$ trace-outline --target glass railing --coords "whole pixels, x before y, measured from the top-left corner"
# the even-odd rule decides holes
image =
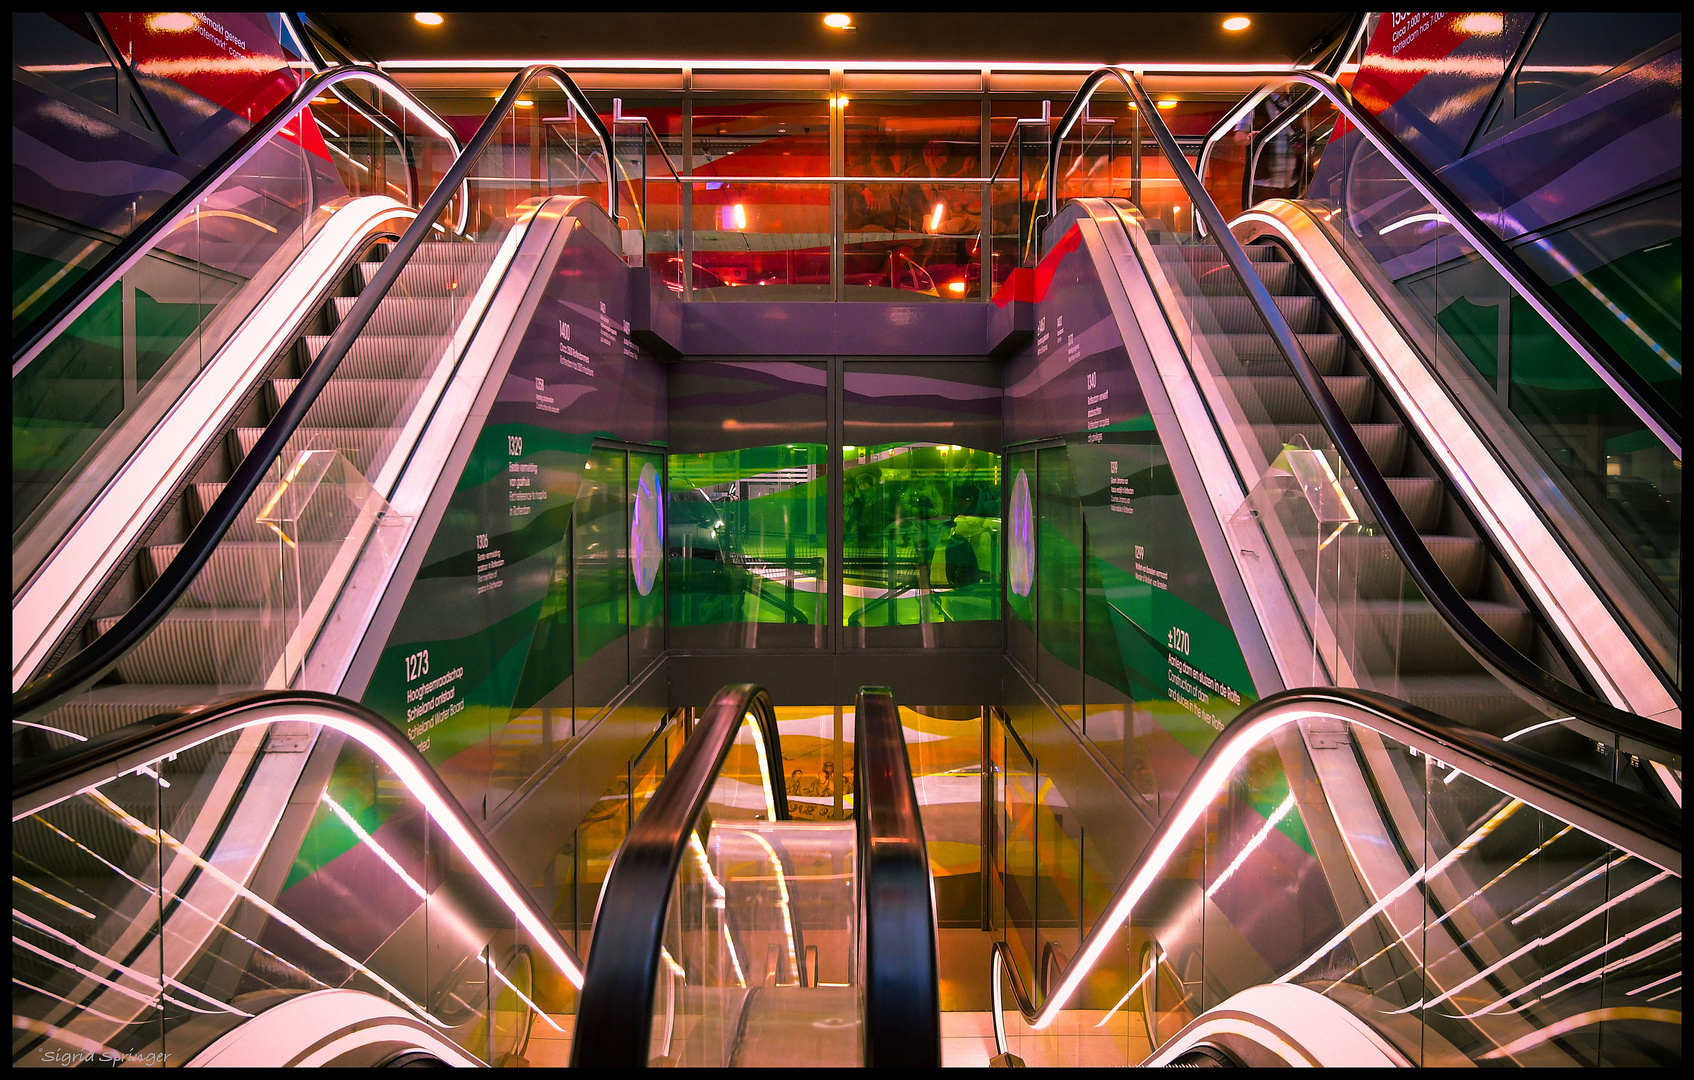
[[[898,714],[887,690],[863,689],[856,708],[857,805],[852,823],[790,821],[774,713],[763,689],[740,685],[719,691],[626,839],[604,887],[573,1043],[573,1065],[760,1066],[940,1064],[940,1040],[935,920],[925,844]]]
[[[1269,275],[1225,230],[1197,227],[1195,220],[1217,214],[1144,90],[1137,85],[1131,94],[1156,138],[1143,141],[1136,156],[1143,178],[1169,175],[1171,182],[1123,187],[1112,211],[1123,223],[1214,417],[1247,497],[1227,523],[1233,546],[1253,559],[1268,553],[1280,569],[1310,641],[1311,669],[1290,676],[1313,684],[1371,688],[1467,718],[1483,730],[1577,753],[1588,740],[1608,748],[1588,761],[1610,779],[1637,786],[1643,757],[1667,764],[1673,743],[1655,734],[1656,724],[1615,710],[1547,674],[1548,659],[1530,662],[1535,616],[1527,610],[1464,598],[1450,579],[1463,573],[1450,551],[1432,552],[1411,522],[1434,479],[1397,473],[1407,435],[1398,424],[1376,422],[1357,396],[1364,380],[1347,376],[1336,333],[1321,334],[1315,297],[1271,296],[1262,279]],[[1121,96],[1110,72],[1090,81],[1096,97]],[[1607,717],[1601,729],[1570,719],[1573,712]],[[1067,120],[1082,112],[1074,103]]]
[[[678,167],[652,123],[645,117],[622,115],[621,101],[615,98],[611,125],[621,197],[619,227],[623,237],[622,252],[631,264],[649,267],[649,275],[674,292],[682,292],[680,268],[683,255],[683,185]]]
[[[1019,963],[1003,944],[994,962],[999,1047],[1033,1065],[1092,1063],[1136,1064],[1239,993],[1269,984],[1295,987],[1344,1007],[1413,1065],[1629,1066],[1680,1061],[1681,932],[1680,811],[1617,790],[1599,791],[1571,767],[1383,697],[1350,691],[1290,691],[1245,710],[1219,737],[1071,957],[1050,949],[1035,964]]]
[[[428,1055],[457,1064],[511,1064],[534,1026],[555,1027],[582,975],[578,961],[522,883],[514,878],[405,735],[376,714],[326,695],[287,693],[236,699],[42,759],[13,781],[13,1065],[87,1061],[178,1066],[208,1062],[277,1065],[336,1041],[353,1062],[367,1026],[410,1027]],[[254,1029],[264,1034],[256,1061],[244,1039]]]
[[[1524,478],[1530,487],[1557,486],[1564,500],[1588,509],[1673,613],[1681,608],[1681,360],[1678,341],[1660,340],[1647,316],[1625,311],[1607,290],[1617,291],[1604,268],[1577,268],[1564,239],[1508,245],[1334,84],[1304,75],[1265,83],[1266,105],[1244,113],[1221,137],[1207,185],[1221,205],[1250,208],[1272,198],[1300,201],[1389,310],[1423,359],[1449,382],[1468,381],[1483,389],[1502,416],[1479,419],[1485,429],[1534,449],[1534,467],[1548,479]],[[1223,144],[1239,144],[1241,184],[1216,164],[1229,157]]]
[[[989,176],[989,285],[984,298],[1001,298],[1001,290],[1016,268],[1033,266],[1039,258],[1039,237],[1048,207],[1047,188],[1050,151],[1049,120],[1019,119]]]
[[[241,463],[232,472],[218,459],[184,493],[192,530],[179,544],[148,540],[139,549],[147,588],[132,604],[117,599],[84,621],[85,647],[14,695],[14,723],[30,728],[14,745],[14,760],[162,712],[241,690],[299,685],[305,659],[357,565],[383,565],[394,557],[407,525],[385,501],[467,341],[466,314],[484,307],[492,294],[486,275],[513,231],[547,196],[574,195],[607,201],[605,146],[597,121],[568,122],[562,100],[581,101],[563,73],[534,68],[521,75],[448,173],[451,187],[469,180],[469,221],[459,233],[419,219],[396,244],[393,259],[359,265],[361,292],[328,300],[327,336],[306,336],[299,371],[277,371],[263,393],[269,424],[238,426],[226,436],[228,457]],[[448,198],[442,188],[425,210]]]
[[[386,77],[367,71],[342,69],[313,77],[152,218],[146,227],[114,246],[89,252],[61,269],[80,278],[78,285],[15,310],[13,369],[13,591],[24,585],[338,209],[361,197],[386,196],[399,207],[420,207],[456,157],[460,146],[445,123]],[[442,229],[455,231],[465,223],[465,200],[457,195],[439,216]]]

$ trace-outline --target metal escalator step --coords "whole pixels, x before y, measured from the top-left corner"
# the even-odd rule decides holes
[[[396,380],[345,378],[338,375],[325,386],[305,416],[305,423],[315,427],[386,427],[394,423],[412,403],[420,388],[419,380]],[[275,379],[270,381],[270,406],[273,411],[279,409],[300,382],[295,379]]]
[[[398,434],[397,430],[388,428],[302,427],[289,440],[280,459],[284,467],[293,462],[299,454],[309,450],[330,449],[342,452],[355,467],[368,478],[374,475],[374,470],[385,458]],[[257,427],[240,427],[235,429],[232,467],[248,454],[265,430]]]
[[[1349,604],[1338,613],[1343,637],[1363,658],[1362,671],[1430,675],[1446,673],[1476,674],[1481,668],[1428,601],[1392,600],[1360,600]],[[1524,607],[1488,601],[1471,601],[1471,608],[1513,647],[1526,652],[1533,634],[1534,618]]]
[[[1268,334],[1268,330],[1249,298],[1236,291],[1223,295],[1188,296],[1194,307],[1199,328],[1207,332],[1219,332],[1231,334]],[[1322,329],[1323,303],[1317,296],[1272,296],[1291,329],[1298,334],[1319,333]]]
[[[1443,482],[1437,477],[1384,477],[1387,485],[1419,533],[1429,533],[1438,529],[1445,491]]]
[[[209,609],[181,608],[172,610],[116,664],[116,671],[127,684],[192,684],[238,688],[258,686],[270,672],[261,670],[267,658],[281,657],[296,619],[292,609],[227,608]],[[96,620],[98,633],[104,633],[118,621],[116,616]]]
[[[1383,474],[1390,475],[1400,470],[1405,448],[1405,429],[1397,423],[1364,423],[1353,425],[1372,461]],[[1307,444],[1316,449],[1328,449],[1330,442],[1327,433],[1319,424],[1254,424],[1253,431],[1268,459],[1274,460],[1286,443],[1299,444],[1295,436],[1303,436]]]
[[[1158,230],[1148,230],[1149,239],[1153,242],[1154,249],[1161,261],[1186,262],[1195,265],[1220,265],[1226,262],[1221,250],[1209,241],[1193,244],[1173,243],[1171,234]],[[1280,250],[1269,245],[1250,245],[1243,248],[1250,262],[1258,263],[1270,263],[1287,262]]]
[[[143,721],[178,708],[213,702],[229,692],[212,685],[174,684],[119,684],[99,687],[83,692],[49,715],[44,723],[90,737]]]
[[[1354,535],[1342,539],[1338,544],[1342,565],[1339,573],[1356,581],[1359,597],[1367,599],[1393,599],[1408,596],[1415,587],[1387,537],[1382,535],[1364,536]],[[1448,579],[1463,596],[1476,598],[1484,582],[1487,554],[1486,546],[1481,539],[1461,536],[1425,535],[1422,540]]]
[[[418,247],[408,261],[408,265],[439,264],[461,264],[478,260],[491,262],[494,254],[498,247],[498,243],[448,243],[426,242]]]
[[[442,352],[445,343],[440,335],[391,335],[365,334],[356,339],[336,369],[335,378],[397,379],[422,378]],[[328,336],[310,335],[303,338],[309,357],[315,360],[329,340]]]
[[[314,497],[308,500],[303,512],[285,506],[282,514],[299,518],[290,538],[309,542],[333,540],[346,533],[347,499],[319,499]],[[279,543],[277,531],[257,519],[280,488],[279,482],[269,481],[260,484],[225,534],[225,541]],[[199,522],[225,488],[224,482],[197,482],[192,486],[187,502],[191,527]],[[276,517],[275,507],[271,507],[271,516]]]
[[[1257,406],[1263,419],[1272,423],[1316,422],[1316,412],[1297,380],[1293,376],[1250,375],[1229,377],[1228,383],[1245,406]],[[1325,381],[1347,418],[1354,423],[1362,422],[1369,415],[1374,399],[1374,383],[1368,376],[1329,376]]]
[[[391,295],[382,300],[361,333],[411,335],[445,334],[451,326],[456,314],[454,300],[449,297],[398,297]],[[339,324],[358,301],[358,297],[334,297],[336,320]]]
[[[300,542],[290,545],[274,533],[271,542],[225,540],[213,551],[178,604],[179,609],[248,608],[282,608],[289,603],[297,607],[299,596],[312,596],[342,545],[334,542]],[[181,545],[149,545],[141,562],[150,584],[181,550]]]
[[[412,261],[403,269],[389,293],[389,297],[468,296],[476,291],[491,260],[491,253],[489,259],[467,259],[462,261],[424,262]],[[362,283],[368,287],[382,264],[378,263],[362,263],[359,267]]]
[[[1212,335],[1214,353],[1219,357],[1219,370],[1226,376],[1253,374],[1277,375],[1290,372],[1288,364],[1268,332]],[[1297,339],[1320,374],[1333,377],[1341,372],[1346,358],[1346,341],[1339,333],[1297,334]],[[1253,370],[1262,365],[1273,365],[1272,370]]]
[[[1210,296],[1239,296],[1245,294],[1232,268],[1222,262],[1204,264],[1172,264],[1165,267],[1167,276],[1174,286],[1186,293],[1198,292]],[[1253,262],[1253,267],[1257,275],[1273,295],[1300,295],[1300,279],[1293,264],[1282,262]]]

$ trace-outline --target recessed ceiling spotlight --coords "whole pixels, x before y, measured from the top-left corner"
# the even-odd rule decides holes
[[[439,26],[443,24],[444,20],[442,15],[438,13],[428,12],[418,12],[414,14],[414,20],[420,24],[427,26]]]
[[[1224,20],[1222,26],[1226,31],[1237,32],[1247,29],[1251,24],[1251,20],[1244,16],[1234,16]]]
[[[837,30],[845,30],[853,28],[852,19],[847,13],[831,13],[824,16],[823,22],[826,27]]]
[[[532,100],[519,98],[515,103],[517,108],[529,108],[533,107],[534,103]]]
[[[1165,98],[1156,102],[1158,109],[1172,109],[1179,103],[1174,99]]]

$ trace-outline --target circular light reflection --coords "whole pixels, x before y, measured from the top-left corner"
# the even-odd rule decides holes
[[[1222,24],[1223,28],[1227,31],[1236,32],[1246,29],[1251,25],[1251,20],[1244,16],[1234,16],[1224,20]]]
[[[658,473],[651,462],[642,465],[637,484],[631,521],[630,550],[637,591],[644,596],[650,594],[654,586],[663,554],[663,511]]]
[[[1035,558],[1035,547],[1033,529],[1033,511],[1027,471],[1020,469],[1015,479],[1010,504],[1010,532],[1008,556],[1008,581],[1010,589],[1015,595],[1027,597],[1032,589]]]
[[[852,25],[851,17],[844,13],[831,13],[825,15],[823,19],[824,25],[832,29],[841,30],[846,29]]]
[[[428,12],[419,12],[414,14],[415,21],[422,25],[431,26],[438,26],[442,25],[444,21],[443,16],[438,13]]]

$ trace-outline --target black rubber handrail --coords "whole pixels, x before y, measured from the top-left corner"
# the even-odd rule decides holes
[[[1360,437],[1254,269],[1245,252],[1201,184],[1135,73],[1106,67],[1090,76],[1060,124],[1059,138],[1080,113],[1093,89],[1106,78],[1117,78],[1131,94],[1192,203],[1196,220],[1203,220],[1212,228],[1212,238],[1290,367],[1370,511],[1419,589],[1462,642],[1500,679],[1571,713],[1572,717],[1619,736],[1631,740],[1636,752],[1655,750],[1681,755],[1680,734],[1668,727],[1619,708],[1552,677],[1528,659],[1488,624],[1447,578],[1370,457]],[[1279,78],[1310,78],[1304,73],[1280,72]]]
[[[45,754],[18,766],[12,777],[12,820],[16,822],[86,790],[224,734],[263,723],[317,723],[349,735],[384,758],[402,781],[422,786],[409,788],[434,818],[452,827],[441,829],[472,867],[495,880],[488,881],[491,891],[511,909],[517,921],[573,983],[580,985],[582,966],[575,953],[492,846],[427,759],[393,723],[363,705],[328,694],[285,689],[240,695],[211,704],[178,709],[79,744]]]
[[[866,1066],[941,1067],[938,937],[931,876],[919,807],[899,713],[890,689],[866,686],[858,692],[855,715],[855,750],[857,769],[854,805],[858,844],[857,885],[859,897],[859,969],[864,995],[864,1049]]]
[[[314,75],[215,158],[153,213],[144,225],[127,235],[72,286],[52,307],[33,319],[14,349],[12,374],[14,378],[66,329],[110,286],[178,225],[205,196],[214,191],[264,147],[318,95],[342,82],[357,81],[372,84],[404,101],[408,107],[434,119],[456,154],[461,150],[450,125],[385,74],[363,67],[336,67]],[[408,153],[404,138],[398,140],[402,153]],[[456,188],[465,182],[462,178],[449,187]],[[450,199],[442,201],[437,217]],[[367,118],[375,117],[356,105]]]
[[[1339,720],[1393,740],[1624,851],[1681,877],[1681,809],[1613,785],[1596,786],[1591,776],[1564,763],[1383,694],[1354,689],[1322,688],[1281,691],[1241,711],[1220,733],[1204,755],[1074,955],[1055,979],[1042,979],[1045,999],[1038,1008],[1003,942],[996,944],[991,977],[996,992],[991,1003],[1000,1050],[1006,1052],[999,993],[1002,970],[1010,972],[1013,999],[1028,1024],[1044,1026],[1054,1018],[1124,924],[1187,832],[1251,752],[1291,723],[1310,718]]]
[[[524,86],[541,75],[559,82],[600,135],[610,163],[610,135],[567,73],[551,65],[532,65],[515,78],[368,283],[297,384],[168,565],[112,627],[50,672],[37,677],[13,695],[13,721],[34,721],[104,676],[164,618],[201,570],[284,449],[305,416],[433,226],[513,108]],[[341,68],[324,75],[354,77],[362,72]],[[608,203],[615,208],[615,185],[608,184]]]
[[[713,698],[648,803],[622,843],[601,892],[587,969],[578,1005],[571,1066],[643,1067],[647,1066],[666,915],[679,868],[719,774],[745,718],[753,716],[769,762],[767,793],[779,820],[789,819],[780,743],[769,694],[760,685],[742,684],[723,687]]]

